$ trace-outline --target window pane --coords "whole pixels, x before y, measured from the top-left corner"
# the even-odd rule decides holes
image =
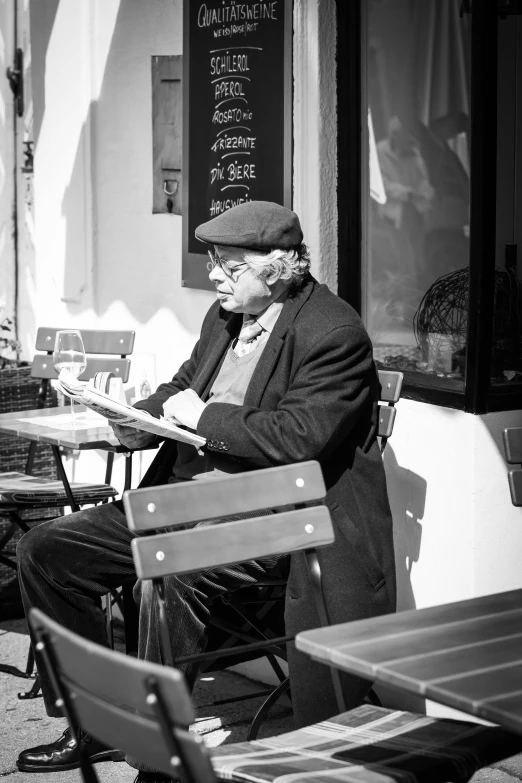
[[[374,345],[374,354],[379,365],[410,371],[417,380],[456,389],[463,389],[467,314],[469,234],[469,76],[470,51],[469,18],[459,16],[460,0],[372,0],[363,4],[368,16],[363,22],[363,91],[369,126],[363,140],[367,165],[363,174],[365,192],[363,316]]]

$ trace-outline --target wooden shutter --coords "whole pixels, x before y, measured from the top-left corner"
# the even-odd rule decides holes
[[[153,213],[169,213],[181,215],[182,123],[182,56],[152,56],[152,116],[153,138]]]

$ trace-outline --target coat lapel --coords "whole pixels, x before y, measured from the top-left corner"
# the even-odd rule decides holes
[[[192,381],[191,387],[204,401],[208,395],[209,385],[221,361],[231,342],[239,333],[243,318],[241,314],[232,314],[231,316],[218,318],[212,337],[209,342],[206,350]]]
[[[254,371],[245,396],[244,405],[254,407],[259,407],[261,400],[283,347],[287,333],[294,322],[300,310],[310,296],[317,282],[312,278],[302,291],[292,298],[287,299]]]

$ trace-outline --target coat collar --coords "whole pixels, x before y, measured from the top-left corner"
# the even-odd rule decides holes
[[[245,396],[244,404],[253,407],[258,407],[284,344],[286,334],[293,324],[303,306],[307,301],[312,293],[316,284],[315,280],[311,278],[304,288],[293,297],[287,299],[259,360],[254,371]]]

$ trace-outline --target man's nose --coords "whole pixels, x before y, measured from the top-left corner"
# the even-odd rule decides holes
[[[225,277],[224,273],[219,264],[216,264],[211,270],[209,274],[209,279],[213,282],[218,282],[223,281]]]

